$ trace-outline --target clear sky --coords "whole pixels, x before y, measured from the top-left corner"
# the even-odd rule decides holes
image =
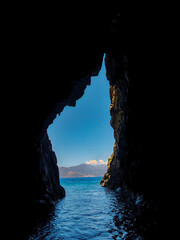
[[[91,78],[91,85],[86,87],[85,93],[80,99],[76,101],[76,107],[65,107],[63,111],[54,121],[48,128],[48,134],[57,157],[59,167],[64,166],[65,167],[78,165],[82,163],[101,163],[106,162],[112,153],[113,149],[114,141],[113,130],[110,124],[110,103],[109,86],[109,82],[106,77],[106,72],[104,60],[98,76]]]

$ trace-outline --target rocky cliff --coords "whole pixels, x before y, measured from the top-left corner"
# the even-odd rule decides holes
[[[127,98],[127,95],[123,96],[119,85],[111,85],[110,88],[110,93],[111,103],[110,107],[111,121],[110,123],[114,130],[114,135],[115,141],[112,155],[111,156],[108,160],[108,166],[107,173],[106,173],[101,181],[101,185],[104,187],[110,187],[112,188],[120,186],[123,178],[124,176],[123,170],[126,163],[124,160],[125,160],[127,148],[126,150],[126,143],[124,134],[125,134],[126,123],[125,121],[126,115],[125,102],[123,98]],[[128,81],[127,84],[125,85],[128,85]]]
[[[60,198],[64,197],[65,195],[65,191],[61,185],[60,187],[59,180],[59,170],[57,164],[57,159],[55,154],[53,150],[52,151],[52,146],[48,136],[46,132],[39,136],[38,140],[35,145],[37,154],[36,159],[38,159],[36,166],[37,168],[36,172],[34,174],[35,180],[36,178],[36,183],[33,190],[36,194],[36,198],[35,200],[36,204],[52,204]]]

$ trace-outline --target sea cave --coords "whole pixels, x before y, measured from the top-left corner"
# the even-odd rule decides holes
[[[111,122],[114,132],[115,142],[113,152],[108,161],[108,169],[101,181],[102,187],[116,191],[120,188],[139,196],[143,196],[145,206],[143,209],[144,219],[151,218],[155,219],[156,224],[149,227],[141,228],[143,239],[160,239],[164,236],[175,237],[178,231],[177,213],[179,209],[178,180],[178,159],[173,155],[175,146],[169,129],[173,126],[170,110],[175,113],[173,96],[170,97],[172,86],[169,81],[172,72],[170,68],[168,54],[161,45],[167,35],[163,31],[167,16],[159,17],[160,11],[152,8],[145,9],[122,7],[117,4],[107,4],[102,8],[89,4],[74,8],[63,5],[63,7],[45,6],[41,8],[29,9],[16,28],[18,52],[16,61],[19,81],[15,85],[13,103],[15,107],[18,132],[14,135],[18,138],[16,150],[18,158],[16,166],[16,212],[13,216],[18,216],[16,229],[18,239],[26,239],[29,235],[37,221],[44,221],[53,210],[59,200],[65,197],[65,189],[60,185],[56,154],[53,150],[47,132],[48,127],[66,106],[75,106],[77,100],[82,97],[87,86],[91,84],[90,77],[97,76],[101,68],[104,54],[107,76],[110,86],[111,107],[110,105]],[[151,210],[156,215],[148,215]],[[17,104],[14,103],[17,97]]]

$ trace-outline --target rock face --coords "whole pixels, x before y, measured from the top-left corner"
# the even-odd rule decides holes
[[[59,180],[59,173],[57,163],[57,159],[55,154],[53,150],[52,151],[52,146],[48,136],[46,132],[39,137],[38,142],[36,142],[37,156],[38,161],[37,162],[37,170],[34,177],[37,179],[36,184],[34,190],[34,192],[38,192],[36,194],[36,203],[40,202],[43,203],[48,204],[52,203],[65,196],[65,191],[61,185],[60,187]]]
[[[161,219],[175,219],[173,213],[177,212],[178,202],[178,162],[175,154],[176,142],[171,134],[177,131],[172,127],[177,126],[174,119],[178,109],[176,96],[178,96],[176,83],[177,79],[173,74],[174,70],[174,58],[169,55],[168,48],[170,44],[173,49],[173,44],[166,41],[167,36],[173,36],[169,30],[169,12],[164,11],[151,7],[142,10],[138,7],[131,8],[121,7],[117,5],[113,6],[109,4],[102,9],[92,4],[84,5],[83,11],[77,6],[65,7],[61,8],[53,6],[28,7],[24,15],[18,19],[16,24],[12,19],[13,36],[14,42],[10,44],[13,65],[10,69],[12,74],[10,86],[12,101],[7,100],[9,105],[7,108],[11,115],[8,119],[13,119],[13,125],[11,134],[14,138],[13,144],[15,148],[12,158],[13,170],[16,174],[14,178],[16,208],[21,215],[19,225],[24,229],[31,221],[31,216],[36,214],[34,205],[50,205],[63,196],[65,191],[60,187],[56,159],[47,135],[47,128],[52,123],[56,116],[62,112],[66,105],[75,106],[76,102],[84,93],[85,88],[90,82],[91,76],[97,75],[100,69],[104,53],[106,53],[106,59],[107,77],[110,82],[111,104],[111,124],[114,130],[115,142],[114,151],[109,161],[108,171],[103,179],[102,184],[109,187],[126,186],[138,193],[143,193],[146,197],[156,201],[161,210]],[[14,165],[14,154],[17,160]],[[171,228],[174,223],[171,220]]]
[[[124,101],[120,87],[117,85],[111,85],[110,88],[110,93],[111,103],[110,107],[111,121],[111,126],[112,126],[114,130],[114,134],[115,142],[112,155],[111,156],[108,160],[108,167],[107,172],[104,176],[100,184],[104,187],[109,187],[113,188],[118,186],[121,184],[123,177],[123,168],[124,160],[126,156],[126,145],[125,138],[124,133],[125,135],[125,129],[126,125],[125,120],[126,110],[124,109],[125,105]]]

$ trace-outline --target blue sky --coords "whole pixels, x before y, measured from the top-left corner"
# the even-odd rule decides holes
[[[77,165],[83,163],[104,163],[100,160],[103,160],[105,164],[112,153],[113,149],[114,141],[113,130],[110,124],[110,109],[109,111],[110,103],[109,86],[109,82],[106,77],[106,72],[104,60],[98,76],[91,78],[91,85],[86,87],[85,93],[76,103],[76,107],[65,107],[63,111],[60,116],[57,116],[53,123],[49,126],[48,130],[48,134],[57,157],[59,166],[65,166],[65,167]]]

